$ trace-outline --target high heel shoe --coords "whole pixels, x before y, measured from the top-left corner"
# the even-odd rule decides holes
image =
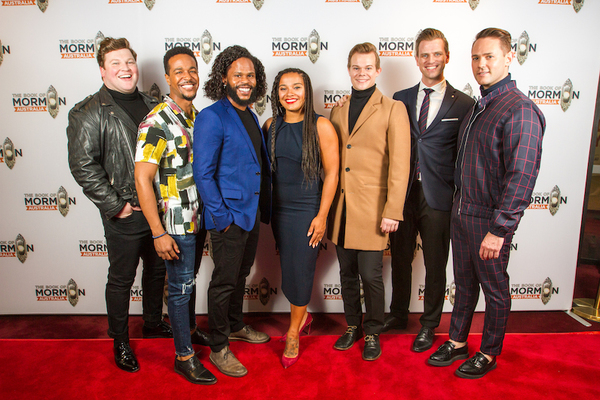
[[[313,318],[311,314],[307,311],[307,317],[304,324],[302,326],[299,331],[300,336],[308,327],[308,332],[305,334],[310,335],[310,331],[312,322],[313,322]],[[287,333],[281,337],[279,341],[281,342],[285,342],[287,337]]]
[[[285,354],[285,348],[282,355],[281,360],[282,366],[286,369],[297,362],[299,358],[299,347],[298,350],[298,354],[294,357],[286,357]],[[298,340],[298,346],[299,344],[299,338]],[[287,346],[287,340],[286,342],[286,348]]]

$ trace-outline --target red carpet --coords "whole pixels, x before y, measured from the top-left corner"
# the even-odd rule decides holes
[[[600,373],[600,333],[577,334],[511,334],[506,337],[503,355],[499,359],[497,368],[482,379],[471,381],[455,377],[453,373],[460,363],[444,368],[429,367],[425,362],[431,351],[421,354],[409,352],[414,335],[385,335],[381,337],[383,356],[375,362],[365,362],[361,360],[362,341],[346,353],[331,349],[337,336],[302,337],[300,361],[285,371],[278,362],[284,345],[275,339],[264,345],[232,343],[232,350],[250,372],[245,378],[232,378],[222,375],[208,360],[209,350],[202,348],[199,358],[217,377],[219,382],[212,386],[192,385],[173,372],[173,342],[167,339],[132,340],[132,346],[141,364],[140,372],[131,374],[118,370],[112,358],[112,340],[0,340],[0,395],[2,399],[181,399],[199,397],[213,399],[372,399],[451,399],[458,398],[513,399],[529,399],[539,397],[554,399],[592,399],[597,392]],[[481,335],[472,335],[470,345],[473,350],[478,348]],[[434,345],[434,349],[448,337],[439,335]]]

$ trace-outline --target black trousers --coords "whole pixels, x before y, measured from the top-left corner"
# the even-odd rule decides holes
[[[208,309],[209,325],[211,332],[211,351],[218,352],[229,344],[228,337],[230,333],[240,330],[245,326],[242,309],[246,278],[249,274],[255,258],[258,242],[260,223],[260,218],[257,217],[254,227],[249,232],[232,223],[226,233],[214,229],[210,230],[214,264],[215,264],[208,291]]]
[[[342,296],[346,321],[349,326],[363,326],[364,334],[379,334],[383,326],[385,301],[384,288],[382,273],[382,265],[383,251],[368,251],[348,249],[338,245],[336,249],[340,267],[340,277],[342,288]],[[360,280],[362,280],[366,310],[364,324],[362,320],[362,307],[360,299]]]
[[[108,279],[105,292],[109,327],[108,334],[117,341],[128,341],[128,321],[130,296],[140,258],[143,262],[142,288],[143,294],[142,301],[144,325],[152,326],[157,324],[161,321],[162,313],[162,302],[166,270],[164,262],[157,254],[155,250],[150,228],[141,211],[133,211],[132,215],[126,218],[113,218],[108,220],[102,217],[107,245],[109,262]]]
[[[426,275],[424,297],[424,312],[419,320],[423,327],[436,328],[439,324],[444,303],[446,286],[446,266],[448,261],[450,237],[450,220],[451,212],[435,210],[428,206],[422,188],[421,181],[415,181],[412,186],[404,208],[404,221],[400,222],[398,231],[390,234],[390,240],[392,260],[392,299],[390,308],[391,314],[401,320],[407,321],[411,295],[412,263],[415,256],[417,232],[421,235],[422,244]]]

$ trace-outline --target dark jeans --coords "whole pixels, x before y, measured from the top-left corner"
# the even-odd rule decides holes
[[[229,344],[228,339],[230,332],[236,332],[245,326],[242,309],[246,278],[249,274],[254,261],[258,242],[260,222],[258,217],[253,228],[249,233],[232,223],[226,233],[214,229],[210,230],[213,254],[214,268],[208,291],[208,307],[209,325],[211,332],[211,348],[212,352],[218,352]]]
[[[411,294],[412,267],[416,246],[417,233],[420,233],[422,244],[426,275],[425,281],[424,304],[424,311],[420,319],[420,325],[434,329],[439,325],[445,299],[446,281],[446,267],[448,260],[450,240],[450,211],[441,211],[433,209],[427,204],[420,181],[414,181],[411,190],[404,207],[404,221],[400,222],[398,230],[390,234],[390,241],[392,261],[392,299],[390,309],[391,314],[401,320],[407,321]]]
[[[196,289],[195,278],[199,269],[202,258],[203,247],[206,234],[206,230],[201,230],[198,234],[176,235],[171,236],[176,242],[180,252],[177,260],[165,260],[168,276],[168,288],[169,292],[168,303],[169,318],[172,326],[176,355],[183,357],[194,354],[190,334],[190,329],[196,327],[195,314],[195,297]]]
[[[121,219],[113,218],[109,220],[102,218],[107,242],[109,264],[108,277],[105,294],[106,298],[109,330],[108,335],[118,341],[128,341],[128,323],[130,295],[140,257],[143,262],[142,288],[143,294],[142,304],[144,324],[152,327],[161,321],[162,311],[162,301],[166,269],[163,260],[156,254],[150,229],[141,211],[134,211],[131,216]]]
[[[342,288],[342,295],[346,320],[349,326],[363,326],[365,334],[379,334],[383,326],[384,318],[384,287],[382,275],[382,265],[383,251],[369,251],[346,249],[340,246],[335,246],[340,266],[340,276]],[[366,307],[366,314],[362,325],[362,306],[360,300],[360,284],[359,275],[362,280]]]

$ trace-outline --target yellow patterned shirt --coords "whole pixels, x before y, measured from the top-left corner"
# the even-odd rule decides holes
[[[193,126],[197,110],[192,106],[192,115],[187,117],[182,109],[169,97],[165,95],[164,102],[155,107],[146,117],[139,126],[135,161],[157,164],[158,168],[154,181],[157,196],[159,213],[165,228],[170,235],[181,235],[197,233],[200,227],[199,212],[200,203],[196,185],[194,181],[192,165],[193,159]]]

